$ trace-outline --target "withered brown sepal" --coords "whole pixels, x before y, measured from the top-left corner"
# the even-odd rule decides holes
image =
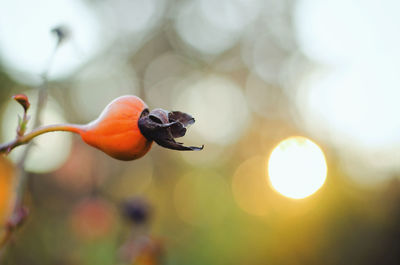
[[[190,146],[184,146],[183,143],[177,142],[174,140],[185,135],[187,130],[187,127],[195,122],[194,118],[188,114],[178,111],[172,111],[170,112],[159,108],[151,111],[151,112],[147,109],[143,111],[139,120],[138,125],[141,132],[147,139],[154,141],[161,146],[170,149],[184,151],[198,151],[203,149],[204,145],[200,147]]]

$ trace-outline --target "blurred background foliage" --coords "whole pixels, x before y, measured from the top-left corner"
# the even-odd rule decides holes
[[[18,232],[3,257],[3,264],[97,264],[200,264],[400,264],[400,218],[400,125],[399,84],[400,40],[398,32],[400,3],[395,0],[373,1],[317,0],[112,0],[0,0],[0,116],[2,142],[14,139],[18,115],[23,110],[9,98],[16,93],[27,93],[34,109],[37,92],[42,83],[41,76],[56,45],[56,37],[49,33],[53,27],[62,25],[66,35],[50,66],[48,99],[43,118],[45,124],[64,122],[86,123],[96,118],[107,103],[120,95],[131,94],[140,96],[150,107],[185,111],[197,119],[182,141],[195,145],[206,144],[202,152],[176,152],[155,146],[143,159],[130,162],[117,161],[86,145],[75,135],[56,133],[38,137],[26,163],[29,176],[27,203],[31,214],[26,224]],[[288,198],[269,180],[268,163],[271,152],[283,139],[298,135],[311,139],[323,153],[322,169],[327,165],[327,177],[321,174],[322,182],[302,200]],[[0,163],[0,219],[4,225],[12,196],[15,174],[8,160],[1,158]],[[284,177],[281,184],[290,189],[305,188],[311,164],[304,171],[291,172],[294,183]],[[280,160],[282,169],[296,168],[296,158]],[[22,146],[10,153],[10,159],[15,161],[21,154]]]

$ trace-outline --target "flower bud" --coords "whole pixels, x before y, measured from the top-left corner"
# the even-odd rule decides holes
[[[132,198],[122,203],[121,208],[123,214],[127,219],[135,224],[144,224],[148,222],[150,218],[151,214],[151,207],[148,201],[147,201],[142,198],[138,197],[136,198]]]
[[[17,94],[12,97],[12,98],[18,102],[23,107],[25,112],[29,109],[30,105],[28,98],[25,94]]]

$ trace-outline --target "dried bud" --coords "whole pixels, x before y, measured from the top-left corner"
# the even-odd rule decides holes
[[[60,25],[51,29],[51,33],[52,33],[56,36],[57,40],[57,45],[61,45],[64,41],[68,39],[71,34],[70,31],[70,29],[64,25]]]
[[[151,208],[148,202],[145,200],[141,198],[133,198],[122,203],[122,214],[129,220],[136,224],[143,224],[147,222],[151,214]]]
[[[25,94],[16,94],[18,95],[14,95],[12,98],[18,102],[23,107],[25,112],[29,109],[30,105],[28,98]]]

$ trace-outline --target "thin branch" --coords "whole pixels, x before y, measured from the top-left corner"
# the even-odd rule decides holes
[[[28,143],[34,138],[45,133],[59,131],[69,131],[67,132],[79,133],[82,129],[83,131],[84,126],[80,125],[70,124],[53,124],[55,125],[51,125],[43,126],[39,127],[26,134],[11,141],[0,145],[0,154],[3,153],[8,153],[15,148],[21,145],[23,145]]]
[[[35,137],[45,132],[51,131],[52,126],[40,127],[41,120],[41,115],[47,100],[48,80],[48,76],[56,54],[59,48],[65,39],[66,36],[62,34],[64,30],[60,26],[52,29],[52,32],[56,34],[57,41],[47,63],[42,75],[43,83],[39,90],[37,106],[33,128],[39,127],[38,129],[34,130],[30,133],[22,136],[18,135],[16,139],[6,144],[0,145],[0,153],[7,153],[17,146],[28,143]],[[16,189],[16,197],[13,210],[9,219],[4,237],[0,241],[1,242],[0,249],[0,259],[7,244],[11,239],[13,233],[16,229],[24,220],[27,216],[28,212],[22,205],[23,197],[25,193],[25,189],[27,178],[27,174],[24,168],[24,165],[32,145],[30,144],[25,149],[18,162],[19,174],[18,183]]]

